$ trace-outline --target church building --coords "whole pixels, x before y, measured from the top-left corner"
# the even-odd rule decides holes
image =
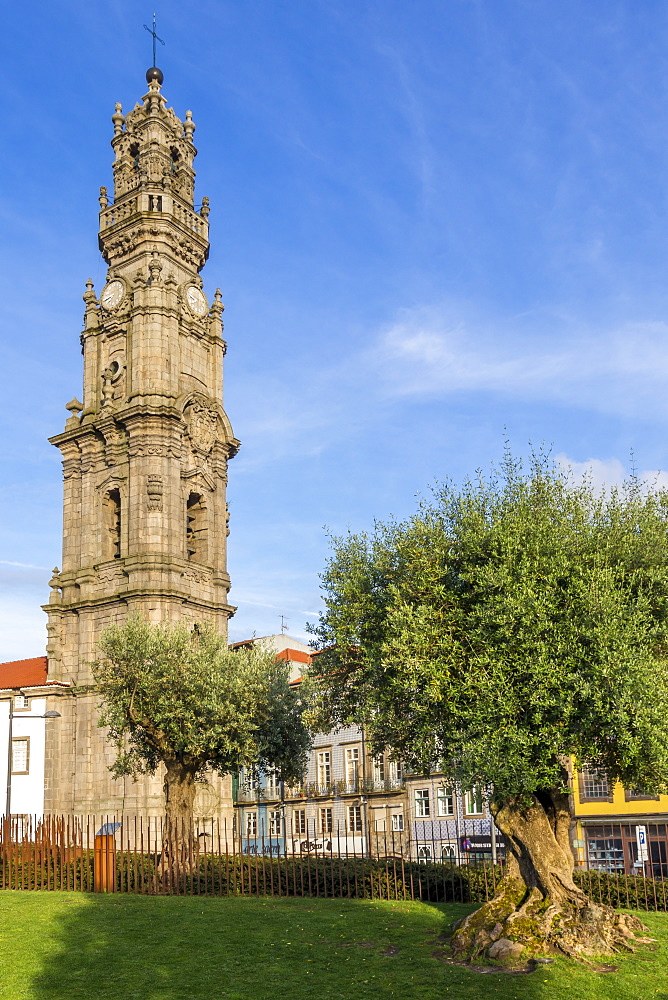
[[[209,198],[195,198],[195,127],[190,110],[181,121],[160,93],[164,75],[155,67],[147,72],[148,91],[127,115],[117,103],[113,117],[113,194],[100,187],[99,246],[108,267],[105,285],[98,294],[89,279],[84,296],[82,401],[70,400],[64,430],[50,439],[63,455],[63,568],[54,570],[47,612],[48,680],[57,687],[58,695],[46,694],[45,706],[61,714],[45,727],[45,813],[160,815],[165,810],[161,777],[114,779],[108,769],[114,755],[97,723],[97,702],[90,669],[102,630],[137,611],[153,622],[170,620],[209,621],[225,636],[231,614],[226,556],[229,514],[226,501],[227,465],[239,448],[223,406],[223,305],[219,288],[207,295],[200,274],[208,258]],[[231,781],[215,777],[197,793],[196,814],[203,818],[231,814]]]

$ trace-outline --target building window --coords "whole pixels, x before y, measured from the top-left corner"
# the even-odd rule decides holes
[[[346,749],[346,781],[349,788],[356,789],[359,772],[359,747],[350,747]]]
[[[22,693],[18,695],[14,696],[13,703],[14,701],[13,707],[14,711],[23,711],[28,710],[30,706],[30,702],[28,697]]]
[[[382,784],[385,780],[385,764],[384,757],[381,755],[374,758],[373,765],[374,781]]]
[[[437,790],[437,810],[438,816],[450,816],[454,815],[454,793],[452,788],[443,786],[439,786]]]
[[[207,534],[206,507],[202,495],[197,493],[191,493],[188,498],[186,508],[186,547],[188,560],[203,564],[207,564]]]
[[[432,844],[417,844],[417,858],[419,862],[426,862],[433,860]]]
[[[321,786],[329,786],[331,782],[331,751],[320,751],[317,756],[318,768],[318,784]]]
[[[269,812],[270,826],[270,836],[275,837],[280,837],[282,834],[282,818],[280,810],[273,810]]]
[[[443,842],[441,845],[441,861],[448,862],[456,861],[457,857],[457,845],[452,842]]]
[[[659,795],[653,794],[641,789],[625,789],[625,801],[649,800],[654,801],[659,801],[660,799]]]
[[[403,813],[394,813],[391,817],[391,828],[393,832],[403,832],[404,828],[404,818]]]
[[[250,811],[246,813],[246,837],[257,837],[257,811]]]
[[[324,834],[327,833],[332,833],[333,828],[332,808],[322,808],[320,811],[320,832]]]
[[[580,772],[580,797],[584,800],[609,800],[612,798],[611,793],[610,783],[606,773],[601,769],[584,766]]]
[[[12,774],[29,774],[29,738],[18,738],[12,740]]]
[[[415,813],[418,818],[428,817],[430,814],[430,806],[429,789],[415,789]]]
[[[242,777],[241,784],[244,792],[248,793],[255,792],[258,787],[258,780],[257,773],[255,770],[243,768],[242,773]]]
[[[389,760],[388,764],[389,776],[390,780],[401,780],[404,775],[403,763],[400,761]]]
[[[478,786],[476,786],[466,793],[465,802],[465,813],[467,816],[484,814],[482,789]]]
[[[305,835],[306,833],[306,813],[305,809],[298,809],[293,811],[293,831],[296,836]]]
[[[277,793],[280,787],[280,780],[278,771],[274,768],[270,768],[265,773],[265,788],[268,793],[273,794]]]
[[[350,806],[348,809],[348,831],[353,834],[362,832],[362,825],[361,806]]]

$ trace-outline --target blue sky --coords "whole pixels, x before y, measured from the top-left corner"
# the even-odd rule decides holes
[[[220,284],[226,305],[226,407],[243,448],[230,467],[232,602],[240,608],[231,623],[231,639],[279,631],[281,613],[298,638],[319,608],[319,575],[327,555],[327,533],[370,528],[374,518],[405,517],[437,478],[461,478],[500,457],[505,428],[517,453],[540,441],[578,469],[593,461],[596,477],[612,482],[622,476],[632,450],[641,474],[668,468],[668,5],[655,0],[320,0],[164,0],[157,10],[165,97],[180,116],[190,107],[197,125],[197,194],[211,197],[211,256],[202,276],[209,293]],[[111,181],[110,116],[117,100],[127,109],[144,93],[152,6],[129,0],[36,3],[4,10],[0,57],[3,121],[0,133],[0,660],[40,654],[44,647],[44,613],[51,567],[60,563],[61,488],[59,454],[45,439],[63,428],[66,402],[81,389],[81,296],[89,274],[101,289],[106,271],[97,248],[97,189]]]

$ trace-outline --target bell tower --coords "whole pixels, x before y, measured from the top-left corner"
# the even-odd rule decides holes
[[[239,446],[222,405],[223,305],[219,289],[208,300],[200,274],[208,255],[209,199],[196,206],[192,112],[180,120],[161,95],[162,72],[154,67],[147,72],[148,92],[125,117],[119,103],[113,115],[113,198],[101,187],[99,246],[108,267],[107,280],[98,298],[91,281],[86,284],[84,326],[81,338],[83,361],[83,402],[73,398],[63,432],[49,439],[62,453],[64,486],[62,570],[54,570],[47,613],[49,677],[73,685],[71,704],[56,732],[47,791],[47,810],[84,812],[119,808],[122,781],[113,780],[107,770],[108,752],[102,731],[96,728],[96,703],[90,667],[102,629],[137,610],[151,620],[212,621],[223,635],[234,609],[228,603],[229,578],[226,563],[228,512],[226,501],[227,465]],[[156,793],[147,788],[140,794],[137,808],[150,808]]]

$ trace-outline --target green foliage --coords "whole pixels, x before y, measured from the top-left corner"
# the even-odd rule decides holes
[[[245,765],[276,765],[286,781],[298,780],[304,770],[310,741],[302,720],[302,710],[297,694],[288,686],[288,664],[256,646],[230,651],[221,635],[206,622],[193,629],[182,623],[149,624],[139,615],[131,615],[124,624],[106,629],[100,641],[101,659],[92,665],[97,688],[102,698],[100,724],[107,727],[118,754],[113,768],[115,775],[154,773],[161,761],[176,760],[199,773],[209,768],[223,774]]]
[[[668,493],[660,490],[643,493],[634,481],[600,496],[589,481],[576,485],[543,454],[534,455],[528,471],[507,452],[500,473],[467,482],[461,489],[442,484],[406,523],[377,524],[373,533],[334,538],[334,552],[323,576],[326,610],[314,631],[321,649],[310,675],[311,723],[321,728],[354,722],[364,724],[375,753],[386,747],[418,772],[443,765],[464,788],[492,784],[497,800],[563,785],[566,757],[594,763],[630,787],[668,791],[668,686],[665,682],[668,641]]]

